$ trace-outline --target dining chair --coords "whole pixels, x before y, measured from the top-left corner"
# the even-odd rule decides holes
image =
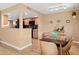
[[[44,55],[57,55],[58,53],[57,47],[55,43],[48,42],[44,41],[40,41],[41,54]]]
[[[62,54],[66,55],[70,55],[69,51],[71,47],[72,43],[72,39],[71,38],[63,48],[62,46]]]

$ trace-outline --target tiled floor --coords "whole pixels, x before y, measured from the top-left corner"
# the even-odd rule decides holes
[[[41,54],[35,51],[32,50],[34,50],[33,47],[34,46],[31,46],[20,51],[17,50],[4,44],[0,43],[0,55],[37,55]],[[36,41],[35,40],[35,42],[36,42]],[[33,41],[33,43],[34,43],[34,42]]]
[[[70,50],[71,55],[79,55],[79,44],[77,44],[73,43]]]
[[[0,44],[0,55],[40,55],[40,51],[39,53],[40,50],[39,45],[38,43],[40,42],[36,40],[38,39],[34,39],[33,42],[33,46],[31,46],[27,48],[23,49],[25,50],[19,51],[7,46],[8,47],[4,46],[6,45]],[[79,55],[79,44],[72,44],[71,50],[70,51],[71,55]]]
[[[38,55],[40,53],[35,52],[32,50],[32,46],[29,47],[24,49],[25,50],[19,51],[13,48],[4,46],[0,46],[0,55]]]

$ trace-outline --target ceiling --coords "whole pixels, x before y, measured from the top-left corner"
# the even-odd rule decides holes
[[[69,10],[73,10],[71,9],[76,8],[74,9],[79,8],[79,3],[23,3],[23,4],[32,8],[42,13],[47,14],[55,12],[60,12],[61,10],[56,11],[52,11],[52,12],[48,10],[49,7],[53,7],[61,5],[68,5],[68,6],[65,10],[65,11]],[[17,3],[0,3],[0,10],[5,9],[14,5],[19,4]],[[62,11],[63,11],[63,10],[62,9]]]
[[[77,3],[23,3],[24,5],[36,10],[41,13],[46,14],[58,13],[59,12],[68,11],[76,9],[79,9],[79,4]],[[0,10],[2,10],[15,5],[19,3],[0,3]],[[55,7],[59,8],[60,6],[64,6],[65,4],[66,8],[64,9],[52,10],[51,12],[50,8],[55,9]],[[34,12],[33,13],[27,12],[27,16],[25,12],[25,15],[28,17],[36,16]],[[12,17],[17,15],[17,14],[20,12],[16,11],[10,14],[10,18],[12,18]],[[25,17],[25,16],[24,15],[24,17]]]
[[[45,14],[58,13],[59,12],[72,10],[75,8],[75,9],[79,9],[79,4],[77,3],[27,3],[29,4],[25,4],[25,5],[30,7],[40,12]],[[65,9],[53,11],[50,11],[49,8],[52,7],[52,8],[55,7],[60,6],[66,5],[68,7]]]

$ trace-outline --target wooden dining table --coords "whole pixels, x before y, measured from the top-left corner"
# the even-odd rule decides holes
[[[62,47],[68,42],[56,39],[51,39],[47,38],[43,38],[39,40],[42,41],[51,42],[56,44],[60,55],[62,55]]]

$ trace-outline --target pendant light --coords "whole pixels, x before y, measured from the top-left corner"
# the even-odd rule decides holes
[[[76,11],[72,12],[72,17],[75,18],[76,18],[76,12],[74,12]]]

